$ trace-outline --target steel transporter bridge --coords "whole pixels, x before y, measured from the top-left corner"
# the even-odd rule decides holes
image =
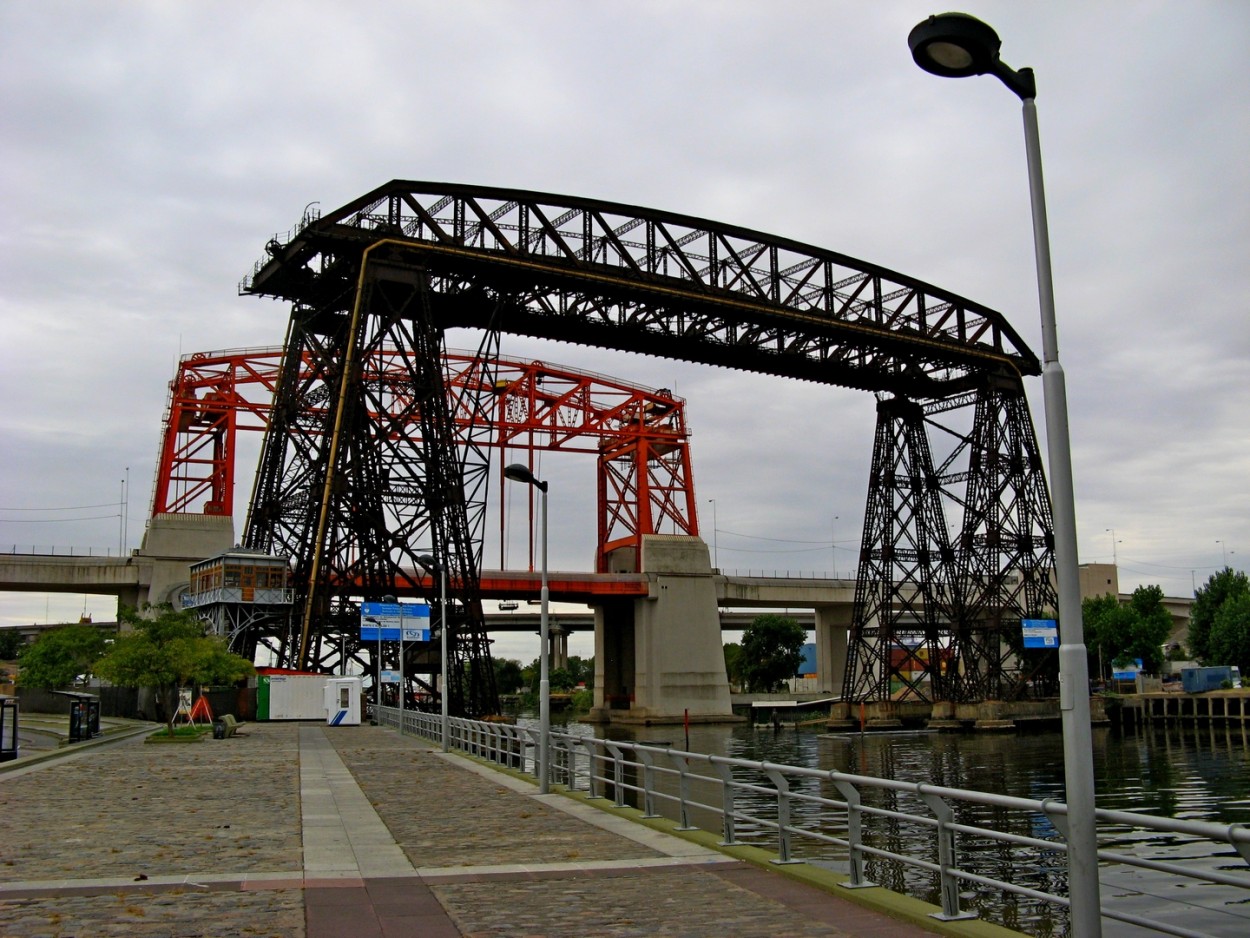
[[[1040,374],[1039,362],[1002,314],[935,286],[842,254],[739,227],[634,206],[522,190],[395,180],[324,216],[308,212],[288,235],[273,238],[240,292],[291,304],[283,361],[273,376],[272,406],[242,547],[292,559],[295,627],[285,640],[256,625],[237,637],[241,648],[276,640],[293,667],[326,668],[358,619],[358,603],[401,592],[439,601],[439,587],[417,557],[429,544],[447,579],[447,607],[455,652],[447,687],[455,713],[482,716],[498,708],[479,584],[491,447],[501,438],[500,394],[517,366],[499,359],[499,338],[506,333],[629,351],[862,390],[875,395],[877,417],[844,688],[856,699],[980,700],[1051,694],[1056,686],[1056,652],[1023,648],[1019,620],[1054,614],[1053,527],[1043,468],[1025,394],[1024,379]],[[646,405],[665,404],[662,396],[636,403],[631,420],[645,432],[614,453],[608,439],[598,444],[617,495],[600,498],[599,569],[606,570],[614,550],[629,550],[653,523],[696,535],[688,457],[671,424],[653,423],[666,439],[649,435]],[[455,327],[476,330],[481,343],[469,358],[449,356],[444,334]],[[179,443],[167,440],[165,459],[176,460]],[[622,540],[605,533],[626,518]]]

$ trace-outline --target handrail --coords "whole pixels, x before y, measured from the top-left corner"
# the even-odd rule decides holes
[[[694,829],[699,811],[713,816],[724,846],[746,844],[744,829],[774,839],[777,864],[798,863],[832,856],[848,863],[847,889],[875,885],[868,878],[870,860],[897,882],[899,871],[912,870],[924,875],[927,883],[903,882],[925,897],[936,884],[942,910],[933,917],[944,920],[978,917],[961,907],[961,894],[971,887],[1041,903],[1062,912],[1069,905],[1066,894],[977,870],[975,852],[960,849],[959,837],[1015,848],[1022,880],[1029,866],[1045,868],[1045,880],[1066,880],[1064,829],[1068,805],[1052,799],[1042,800],[731,757],[553,731],[551,735],[551,782],[625,808],[631,798],[647,817],[660,817],[659,807],[667,807],[679,830]],[[453,718],[451,748],[537,775],[539,729]],[[1229,844],[1250,865],[1250,825],[1215,823],[1099,809],[1095,813],[1098,825],[1170,834],[1211,843],[1212,850]],[[1107,847],[1097,851],[1103,878],[1122,868],[1242,890],[1235,901],[1250,903],[1250,870],[1208,869]],[[1161,934],[1195,937],[1204,933],[1126,909],[1123,899],[1134,890],[1117,879],[1114,889],[1105,890],[1102,916]],[[440,716],[409,711],[404,713],[404,732],[441,740]],[[1027,832],[999,829],[983,818],[956,817],[984,808],[1010,812]],[[881,829],[902,827],[927,833],[904,846],[882,835]],[[382,707],[381,723],[398,727],[400,710]],[[1246,917],[1207,905],[1203,912],[1228,915],[1244,929]],[[1101,831],[1103,840],[1119,839],[1119,831]],[[885,804],[863,802],[867,793]]]

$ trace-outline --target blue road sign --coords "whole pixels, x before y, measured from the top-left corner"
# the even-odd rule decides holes
[[[420,604],[380,603],[366,602],[361,605],[360,641],[400,641],[402,624],[402,639],[406,642],[421,642],[430,640],[430,610],[428,605]]]
[[[1059,644],[1058,638],[1057,621],[1052,619],[1022,619],[1023,644],[1025,648],[1057,648]]]

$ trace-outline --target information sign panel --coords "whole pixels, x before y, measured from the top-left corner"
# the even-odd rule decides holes
[[[404,642],[422,642],[430,640],[430,610],[428,605],[421,604],[381,603],[367,602],[361,605],[361,642],[376,641],[400,641],[402,624],[402,637]]]
[[[1059,644],[1057,621],[1052,619],[1022,619],[1023,642],[1024,648],[1057,648]]]

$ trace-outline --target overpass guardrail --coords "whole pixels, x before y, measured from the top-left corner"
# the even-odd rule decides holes
[[[552,782],[620,807],[640,808],[644,817],[670,817],[678,830],[706,829],[720,835],[722,845],[767,847],[775,864],[810,863],[842,874],[845,889],[877,885],[941,906],[936,918],[951,920],[981,917],[1012,928],[1056,934],[1066,931],[1067,846],[1062,837],[1068,808],[1061,803],[729,757],[554,731],[550,739]],[[1119,923],[1114,934],[1162,934],[1184,937],[1250,934],[1250,827],[1097,809],[1103,921]],[[538,727],[451,719],[448,747],[537,776]],[[440,715],[405,710],[402,731],[438,742],[442,740]],[[399,728],[400,710],[382,707],[378,722]]]

